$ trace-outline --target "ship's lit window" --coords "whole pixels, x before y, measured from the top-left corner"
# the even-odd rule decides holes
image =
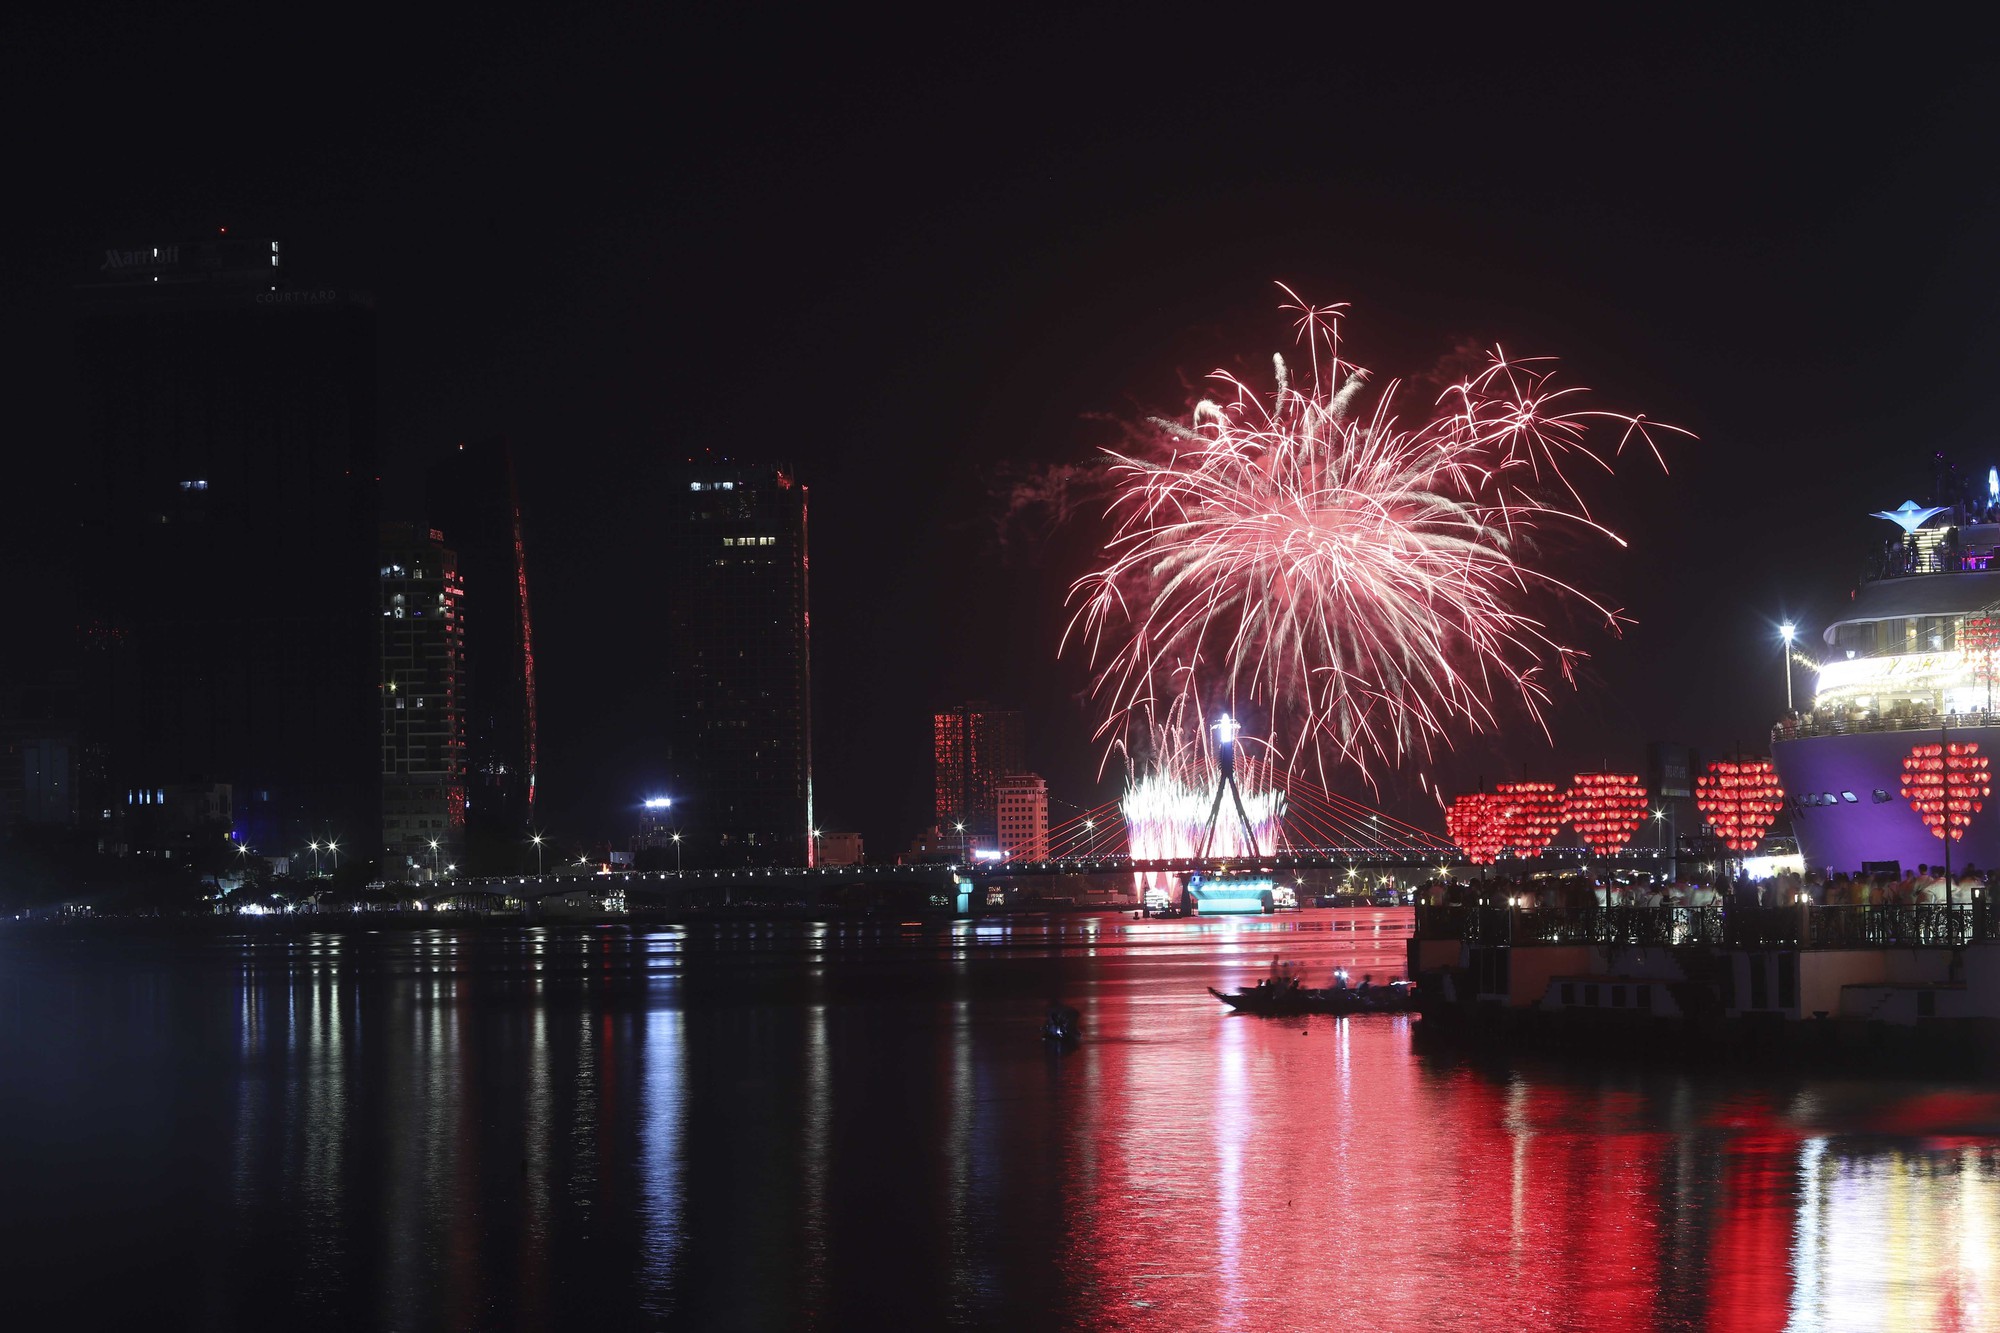
[[[1850,791],[1844,791],[1840,794],[1845,803],[1858,803],[1858,798],[1854,792]]]
[[[1836,804],[1837,800],[1833,793],[1824,793],[1822,803],[1830,806]]]

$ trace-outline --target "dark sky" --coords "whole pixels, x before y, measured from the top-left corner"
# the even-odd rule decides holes
[[[521,453],[543,679],[544,781],[551,825],[573,837],[622,834],[642,782],[664,589],[645,577],[666,464],[699,448],[792,461],[812,488],[818,789],[824,826],[860,829],[877,852],[906,843],[927,806],[929,707],[972,694],[1028,709],[1031,758],[1068,802],[1099,800],[1082,664],[1053,659],[1064,588],[1088,553],[1088,531],[1028,549],[995,536],[994,470],[1079,459],[1110,437],[1099,416],[1181,408],[1187,382],[1219,364],[1261,367],[1291,339],[1272,281],[1355,306],[1346,346],[1382,373],[1420,372],[1464,338],[1558,356],[1601,399],[1695,429],[1664,482],[1635,463],[1606,511],[1633,547],[1586,573],[1639,624],[1621,641],[1583,632],[1594,678],[1557,702],[1555,751],[1527,730],[1461,748],[1444,781],[1639,762],[1647,739],[1752,745],[1783,699],[1776,619],[1818,624],[1852,585],[1878,509],[1924,495],[1935,448],[1982,470],[1992,458],[1999,132],[1990,37],[1912,11],[1760,7],[1752,17],[1551,18],[1499,9],[1473,21],[1416,9],[1406,24],[1154,10],[983,13],[943,6],[883,19],[656,7],[525,20],[494,9],[439,28],[341,10],[219,19],[83,8],[11,25],[10,239],[1,294],[10,326],[16,506],[5,541],[30,629],[60,604],[60,541],[49,537],[76,413],[66,396],[65,294],[96,246],[231,232],[283,238],[294,277],[324,276],[378,295],[388,506],[413,509],[421,464],[455,439],[505,431]]]

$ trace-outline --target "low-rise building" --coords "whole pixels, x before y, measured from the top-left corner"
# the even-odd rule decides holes
[[[1044,778],[1032,773],[1013,773],[1002,776],[995,784],[998,840],[999,849],[1005,858],[1011,860],[1045,858],[1048,854],[1048,805],[1047,786]]]

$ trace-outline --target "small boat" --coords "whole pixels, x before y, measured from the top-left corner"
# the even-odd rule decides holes
[[[1080,1016],[1076,1010],[1066,1005],[1056,1004],[1051,1007],[1043,1025],[1041,1034],[1044,1040],[1065,1047],[1076,1045],[1080,1040]]]
[[[1327,1013],[1332,1014],[1359,1012],[1362,1007],[1356,992],[1340,988],[1319,989],[1304,986],[1291,976],[1260,980],[1255,987],[1227,994],[1210,987],[1209,993],[1238,1012],[1269,1016]]]
[[[1304,987],[1295,977],[1281,976],[1260,980],[1256,986],[1229,995],[1209,987],[1210,994],[1236,1011],[1263,1016],[1282,1016],[1306,1014],[1344,1014],[1403,1011],[1412,1008],[1409,984],[1399,981],[1382,988],[1365,984],[1357,989],[1348,987],[1342,974],[1333,986],[1325,988]]]

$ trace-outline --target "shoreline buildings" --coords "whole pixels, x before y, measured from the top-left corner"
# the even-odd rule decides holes
[[[933,713],[934,812],[939,844],[957,846],[961,852],[977,847],[996,848],[999,831],[997,792],[1001,779],[1026,769],[1023,716],[1019,711],[995,708],[977,699]]]
[[[539,792],[539,740],[535,650],[521,510],[511,451],[507,440],[497,438],[461,443],[427,471],[425,493],[427,521],[456,555],[461,594],[458,610],[465,650],[459,698],[464,721],[463,865],[469,875],[510,874],[522,869],[525,843],[533,825]]]
[[[457,558],[437,530],[422,530],[408,524],[384,524],[381,547],[381,705],[384,877],[434,880],[464,861],[467,804],[466,729],[462,695],[466,664]]]
[[[278,241],[220,236],[194,242],[104,250],[77,292],[76,349],[88,470],[81,503],[81,707],[88,748],[102,759],[81,802],[104,850],[171,851],[170,840],[192,836],[164,814],[187,808],[213,833],[278,850],[327,835],[358,839],[378,829],[377,592],[376,320],[368,299],[346,291],[287,283]]]
[[[1012,773],[1000,778],[995,787],[997,848],[1007,860],[1033,860],[1049,856],[1047,784],[1043,778],[1034,773]]]
[[[686,867],[811,864],[813,852],[807,489],[785,468],[720,463],[689,466],[671,484],[664,533],[666,557],[659,593],[669,624],[664,723],[665,758]]]

